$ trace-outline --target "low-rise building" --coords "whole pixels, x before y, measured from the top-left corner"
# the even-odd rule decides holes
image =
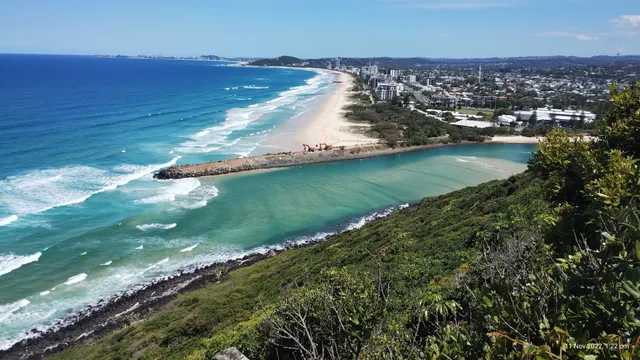
[[[530,111],[516,111],[515,113],[516,117],[523,121],[529,121],[535,112],[536,116],[536,120],[540,122],[554,122],[563,125],[569,124],[572,120],[582,121],[589,123],[596,120],[596,115],[592,112],[581,110],[567,110],[542,108]]]
[[[499,115],[497,120],[498,124],[503,125],[509,126],[510,125],[517,122],[517,117],[512,115]]]
[[[460,121],[449,123],[452,125],[466,127],[483,128],[494,127],[495,125],[489,122],[472,120],[460,120]]]

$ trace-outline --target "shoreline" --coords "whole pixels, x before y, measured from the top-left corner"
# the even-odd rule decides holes
[[[537,144],[541,141],[545,141],[545,137],[527,137],[519,135],[515,135],[513,136],[495,136],[486,140],[487,143],[506,144]]]
[[[271,146],[290,151],[300,151],[305,143],[313,146],[323,143],[336,146],[374,145],[379,143],[379,139],[368,137],[358,132],[358,130],[367,128],[371,125],[356,124],[349,122],[345,119],[345,107],[353,103],[350,97],[354,81],[353,77],[349,74],[333,70],[314,68],[299,68],[276,66],[265,67],[271,68],[314,72],[318,74],[332,74],[334,79],[327,92],[311,103],[310,109],[293,118],[286,120],[280,127],[280,133],[262,142],[261,145]]]
[[[281,244],[254,248],[247,254],[239,258],[235,258],[206,265],[196,266],[180,270],[175,273],[145,284],[126,290],[107,299],[103,299],[59,321],[45,330],[32,329],[29,333],[36,336],[26,338],[14,344],[10,348],[0,351],[1,359],[34,359],[52,355],[80,343],[93,340],[113,331],[147,321],[149,315],[167,305],[181,294],[196,290],[208,285],[225,281],[229,272],[268,259],[286,251],[309,247],[319,243],[330,241],[343,233],[387,217],[398,211],[418,204],[418,202],[388,207],[361,217],[364,222],[361,226],[353,227],[353,223],[337,231],[311,236],[303,236],[293,241],[287,241]]]
[[[358,128],[369,127],[367,126],[352,124],[345,119],[345,107],[354,103],[349,97],[354,84],[354,80],[352,76],[344,72],[331,72],[338,75],[337,86],[323,100],[316,111],[301,129],[295,135],[295,139],[301,144],[308,144],[312,146],[316,144],[325,143],[335,146],[371,145],[379,143],[379,139],[369,137],[355,132]]]

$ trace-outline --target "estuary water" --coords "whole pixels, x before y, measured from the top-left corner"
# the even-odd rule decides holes
[[[281,149],[260,144],[281,131],[286,120],[312,110],[312,103],[332,89],[333,75],[299,70],[240,67],[233,63],[215,62],[113,59],[78,56],[0,55],[0,350],[28,336],[31,328],[43,329],[89,305],[183,269],[269,249],[290,241],[303,241],[364,224],[368,216],[428,197],[507,176],[524,170],[534,146],[493,144],[441,148],[396,156],[208,178],[156,182],[151,173],[169,165],[225,159]]]

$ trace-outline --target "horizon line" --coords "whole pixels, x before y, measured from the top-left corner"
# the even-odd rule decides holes
[[[602,54],[586,56],[568,55],[531,55],[509,56],[468,57],[439,57],[417,56],[392,56],[388,55],[384,56],[337,56],[315,57],[306,58],[289,55],[281,55],[273,57],[249,56],[225,56],[213,54],[189,55],[175,55],[153,54],[144,54],[142,53],[134,55],[126,54],[118,54],[96,53],[92,54],[72,53],[32,53],[10,52],[0,51],[0,55],[38,55],[61,56],[124,56],[128,57],[145,56],[180,57],[191,57],[214,56],[230,59],[236,58],[259,59],[276,59],[285,56],[289,56],[304,60],[333,59],[337,58],[344,59],[374,59],[378,58],[403,59],[412,59],[451,60],[474,60],[497,59],[511,59],[534,58],[552,58],[556,57],[575,58],[580,58],[587,59],[597,57],[638,57],[640,54],[622,54],[612,55]]]

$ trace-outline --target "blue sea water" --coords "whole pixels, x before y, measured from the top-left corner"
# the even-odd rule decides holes
[[[182,269],[268,249],[287,240],[299,241],[347,228],[362,226],[367,214],[504,176],[523,170],[534,145],[488,145],[445,148],[392,157],[211,178],[155,181],[151,173],[169,165],[217,160],[279,150],[263,143],[280,132],[287,120],[313,108],[311,104],[332,89],[334,74],[299,70],[240,67],[233,63],[215,62],[117,59],[80,56],[0,55],[0,350],[27,336],[31,328],[46,328],[83,307]]]

